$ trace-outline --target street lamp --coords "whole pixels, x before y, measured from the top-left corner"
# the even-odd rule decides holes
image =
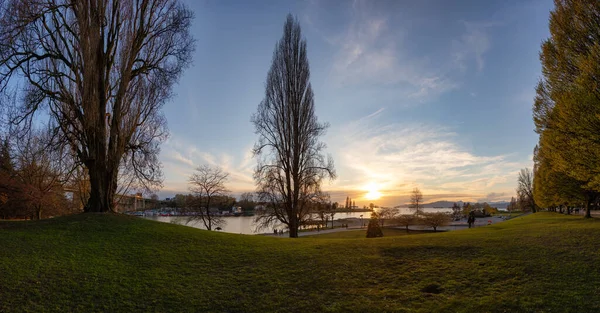
[[[363,228],[364,224],[363,223],[363,215],[360,215],[361,228]]]

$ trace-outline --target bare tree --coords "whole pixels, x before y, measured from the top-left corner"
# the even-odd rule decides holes
[[[417,220],[415,219],[417,219],[414,215],[402,214],[404,215],[400,215],[395,218],[395,222],[400,226],[404,226],[405,227],[407,232],[409,232],[409,226],[412,225],[416,224]]]
[[[265,97],[252,118],[255,130],[259,137],[253,151],[258,160],[258,164],[254,174],[259,200],[267,203],[266,208],[257,218],[258,226],[264,228],[279,222],[289,226],[289,237],[298,237],[298,227],[310,217],[310,202],[318,201],[322,198],[321,183],[324,178],[334,179],[336,175],[332,158],[323,156],[322,151],[326,146],[318,140],[326,131],[328,124],[319,123],[315,114],[314,98],[312,88],[309,82],[310,74],[306,48],[306,40],[302,38],[299,22],[288,14],[282,35],[275,49],[271,67],[267,75]]]
[[[422,223],[428,226],[433,228],[435,233],[437,231],[437,227],[444,226],[449,224],[451,219],[450,216],[446,213],[440,212],[436,212],[438,213],[427,213],[423,214]]]
[[[379,214],[379,218],[381,225],[382,228],[384,225],[385,220],[391,221],[392,220],[399,214],[399,210],[395,208],[394,208],[385,207],[380,209]]]
[[[220,168],[207,165],[201,165],[196,170],[189,178],[190,187],[189,188],[195,195],[198,201],[194,204],[188,204],[188,208],[195,208],[196,215],[191,215],[190,218],[200,218],[207,230],[211,230],[215,227],[223,226],[226,223],[222,217],[211,212],[211,205],[215,204],[214,200],[224,198],[230,192],[225,188],[225,183],[229,175]]]
[[[530,210],[534,213],[536,212],[537,208],[533,195],[533,176],[534,178],[533,172],[528,168],[521,169],[519,173],[518,180],[518,185],[517,190],[518,199],[521,199],[522,205],[526,208]]]
[[[130,170],[141,183],[160,183],[162,175],[158,159],[159,145],[167,136],[166,121],[161,111],[162,105],[172,96],[172,88],[191,59],[193,40],[188,33],[193,14],[176,0],[134,1],[130,0],[84,1],[62,0],[21,0],[0,2],[0,91],[8,93],[14,77],[24,83],[21,91],[23,104],[9,104],[12,108],[11,122],[28,127],[39,116],[49,115],[49,125],[53,128],[54,142],[68,142],[78,161],[87,169],[90,185],[90,196],[85,207],[85,212],[106,212],[114,209],[119,171],[124,167]]]
[[[413,209],[415,211],[415,215],[419,215],[422,214],[423,196],[419,188],[414,188],[411,194],[409,208]]]

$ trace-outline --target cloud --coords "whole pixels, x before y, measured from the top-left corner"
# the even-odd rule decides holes
[[[188,178],[199,165],[204,164],[221,167],[225,172],[229,173],[229,178],[227,187],[234,192],[246,191],[250,191],[254,190],[254,183],[252,174],[255,164],[252,158],[251,148],[247,148],[242,157],[238,157],[225,153],[212,153],[204,151],[200,151],[195,145],[182,139],[178,136],[172,135],[162,148],[161,157],[165,178],[164,187],[160,194],[167,196],[171,193],[183,193],[187,192],[188,188],[187,184]]]
[[[489,50],[491,43],[486,30],[494,24],[490,23],[459,22],[464,31],[455,39],[448,42],[447,53],[440,53],[440,49],[416,51],[411,36],[410,26],[401,25],[387,12],[375,9],[370,1],[353,1],[350,20],[341,33],[330,35],[318,28],[315,21],[320,15],[316,13],[312,16],[308,14],[306,18],[312,28],[337,50],[330,73],[331,81],[338,86],[357,86],[364,89],[373,85],[382,87],[393,86],[400,96],[422,102],[436,97],[443,93],[459,88],[464,78],[464,72],[473,65],[479,73],[485,66],[484,54]]]
[[[461,147],[456,141],[458,135],[447,127],[422,123],[406,124],[381,124],[381,110],[346,125],[336,131],[333,140],[339,159],[340,172],[345,174],[328,189],[335,190],[351,190],[356,194],[365,195],[367,185],[373,185],[384,194],[383,205],[393,205],[392,201],[404,199],[413,187],[418,187],[427,195],[447,195],[468,194],[470,202],[484,196],[495,190],[509,191],[519,169],[524,167],[524,162],[511,161],[512,155],[478,155]]]
[[[478,72],[482,71],[485,64],[484,59],[484,55],[489,49],[491,45],[490,40],[486,32],[487,28],[494,26],[494,23],[476,23],[463,21],[462,24],[464,25],[465,31],[461,38],[453,41],[454,51],[453,55],[455,66],[464,71],[466,70],[470,61],[474,60]]]

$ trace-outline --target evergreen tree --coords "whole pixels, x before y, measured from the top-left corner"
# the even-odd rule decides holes
[[[383,233],[379,222],[379,217],[377,213],[373,212],[371,215],[367,229],[367,233],[366,237],[368,238],[383,237]]]

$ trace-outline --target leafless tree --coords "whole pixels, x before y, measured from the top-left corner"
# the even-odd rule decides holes
[[[450,215],[446,213],[440,212],[436,212],[438,213],[424,213],[421,222],[426,225],[433,228],[435,233],[436,230],[437,232],[437,227],[448,225],[451,219]]]
[[[419,188],[414,188],[411,194],[409,208],[413,209],[415,211],[415,215],[419,215],[422,214],[423,198],[423,196]]]
[[[19,80],[24,83],[20,91],[21,104],[7,104],[12,107],[11,122],[28,127],[39,116],[48,115],[54,142],[68,142],[79,163],[87,169],[90,185],[90,196],[85,207],[85,212],[106,212],[114,209],[119,171],[125,166],[141,182],[161,182],[162,174],[158,160],[159,145],[167,136],[166,121],[161,111],[162,105],[172,96],[172,88],[191,59],[193,40],[188,33],[193,14],[177,0],[136,1],[130,0],[82,1],[66,0],[16,0],[0,2],[0,89],[2,93],[10,92],[11,81]]]
[[[517,195],[521,202],[523,207],[530,210],[534,213],[536,212],[537,208],[533,195],[533,172],[528,168],[524,168],[519,173],[518,180]]]
[[[196,170],[189,178],[190,190],[196,195],[197,202],[192,204],[188,204],[188,209],[192,209],[197,214],[189,216],[192,219],[197,218],[201,219],[207,230],[211,230],[215,227],[223,226],[226,222],[222,217],[211,212],[211,205],[215,204],[213,200],[225,198],[229,192],[225,186],[229,174],[223,171],[221,168],[207,165],[201,165]]]
[[[393,221],[395,217],[399,214],[399,210],[395,208],[394,208],[385,207],[380,209],[379,214],[379,220],[381,224],[381,227],[384,227],[384,224],[385,220],[392,221]]]
[[[417,219],[414,215],[402,214],[404,215],[400,215],[395,218],[395,223],[399,225],[399,226],[403,226],[405,227],[407,232],[409,232],[409,228],[408,227],[412,225],[415,225],[417,221]]]
[[[288,225],[290,237],[297,237],[299,225],[309,217],[309,204],[322,198],[321,183],[324,178],[334,179],[336,175],[332,158],[324,156],[322,152],[326,145],[318,140],[326,131],[328,124],[319,123],[315,114],[314,95],[309,81],[310,73],[306,45],[306,40],[302,38],[299,22],[288,14],[283,30],[283,35],[277,44],[273,55],[272,64],[267,76],[265,96],[252,118],[255,130],[259,137],[253,151],[259,162],[254,175],[257,186],[257,194],[260,200],[268,203],[263,213],[257,217],[258,226],[268,227],[278,222]]]

